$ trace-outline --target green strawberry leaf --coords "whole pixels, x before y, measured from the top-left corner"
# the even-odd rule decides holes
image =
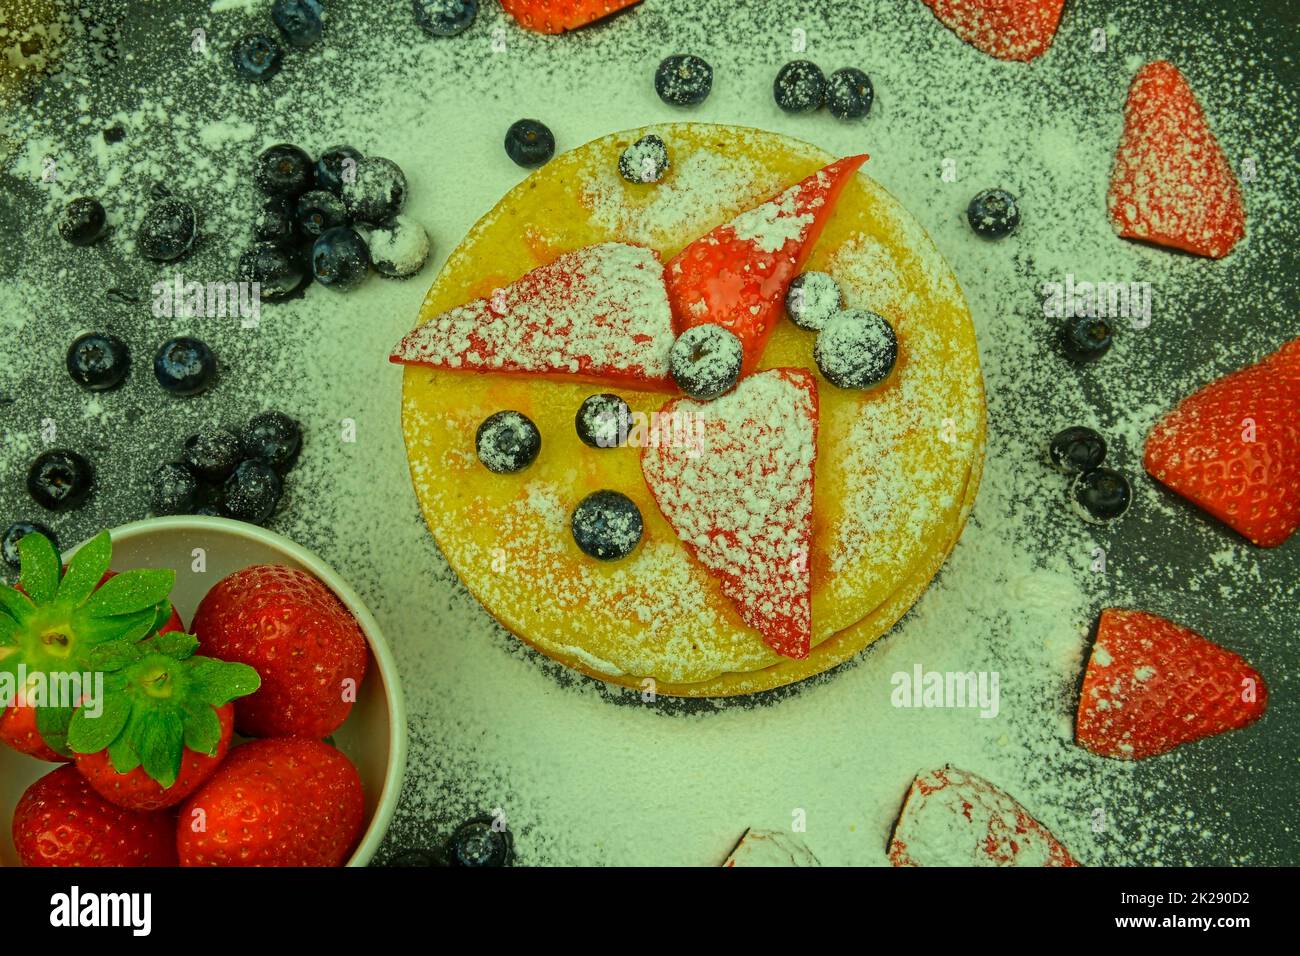
[[[53,750],[63,756],[72,756],[67,746],[67,737],[68,729],[73,713],[73,707],[61,707],[41,706],[36,709],[36,724],[38,732],[46,744]]]
[[[144,649],[134,642],[123,639],[115,639],[92,647],[87,657],[87,663],[93,671],[105,673],[117,672],[140,659],[144,653]]]
[[[146,774],[165,788],[173,785],[178,777],[183,756],[184,730],[180,716],[175,710],[158,708],[146,712],[139,717],[139,732],[134,742]]]
[[[186,747],[197,753],[214,756],[219,748],[222,730],[220,720],[215,710],[205,704],[187,711],[184,720],[184,738]]]
[[[109,533],[105,530],[82,547],[70,561],[58,589],[58,599],[72,607],[82,604],[93,592],[108,569],[111,558],[111,545]]]
[[[140,758],[128,739],[128,732],[124,732],[114,741],[107,748],[110,761],[115,771],[120,774],[130,773],[140,766],[141,762]]]
[[[74,753],[85,754],[96,753],[109,747],[121,734],[127,724],[132,712],[131,700],[126,694],[106,694],[102,703],[102,711],[96,716],[92,716],[85,706],[78,709],[73,716],[68,727],[67,745]]]
[[[20,581],[24,589],[34,603],[39,606],[49,604],[57,594],[61,575],[61,565],[58,553],[49,539],[39,533],[32,533],[24,536],[19,542],[20,561],[21,565]]]
[[[84,606],[72,614],[71,622],[82,647],[90,647],[110,641],[123,640],[137,642],[152,632],[157,613],[154,606],[134,613],[107,617],[94,617]]]
[[[181,632],[169,632],[165,634],[157,634],[142,643],[150,652],[162,654],[180,661],[190,658],[199,647],[199,641],[195,636]]]
[[[253,693],[261,686],[261,680],[256,670],[249,665],[221,661],[206,657],[196,656],[191,659],[190,679],[192,696],[214,707],[220,707],[233,700]]]
[[[0,611],[21,625],[27,622],[35,611],[35,606],[28,596],[7,585],[0,585]]]
[[[108,581],[91,596],[85,606],[92,617],[113,617],[130,614],[149,609],[166,600],[174,584],[175,574],[172,570],[139,569],[120,573]]]
[[[162,601],[156,608],[154,624],[151,630],[156,632],[161,630],[166,624],[170,618],[173,610],[173,606],[170,601]]]
[[[19,624],[12,618],[8,614],[0,613],[0,646],[8,646],[16,643],[15,636],[20,630]]]

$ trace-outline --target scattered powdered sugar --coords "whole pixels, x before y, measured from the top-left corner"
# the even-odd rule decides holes
[[[730,224],[735,238],[740,241],[753,243],[756,248],[765,253],[775,253],[783,249],[788,242],[801,240],[814,217],[811,212],[799,213],[796,205],[803,189],[796,184],[771,201],[756,206],[736,217]]]

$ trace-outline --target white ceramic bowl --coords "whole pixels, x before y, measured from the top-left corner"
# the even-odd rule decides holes
[[[149,519],[128,524],[110,532],[113,545],[112,569],[119,571],[144,567],[175,569],[177,577],[172,599],[187,627],[201,599],[214,584],[228,574],[253,564],[272,564],[308,570],[328,586],[354,614],[371,648],[371,663],[348,721],[333,735],[336,745],[355,763],[363,783],[369,824],[348,866],[365,866],[372,859],[393,817],[400,793],[406,765],[407,731],[405,707],[394,658],[373,617],[353,589],[324,561],[282,536],[253,525],[221,518],[184,516]],[[28,786],[57,765],[24,756],[0,744],[0,865],[18,865],[10,825],[15,805]],[[194,572],[194,549],[203,548],[207,568]]]

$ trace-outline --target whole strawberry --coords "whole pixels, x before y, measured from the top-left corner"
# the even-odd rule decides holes
[[[97,795],[73,766],[65,766],[53,771],[31,785],[19,801],[12,820],[13,840],[22,864],[30,867],[175,866],[177,862],[175,839],[175,818],[172,814],[135,812],[113,805]]]
[[[242,735],[258,737],[296,736],[320,739],[332,734],[347,718],[367,668],[368,650],[364,636],[350,612],[326,586],[304,570],[259,564],[222,578],[204,597],[192,623],[204,654],[253,666],[262,678],[261,689],[236,703],[235,727]]]
[[[253,741],[235,748],[213,778],[183,806],[176,826],[181,866],[339,866],[346,862],[361,833],[365,821],[364,798],[360,777],[350,760],[333,747],[320,741],[288,738]]]

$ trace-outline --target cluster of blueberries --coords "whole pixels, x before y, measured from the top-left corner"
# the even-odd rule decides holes
[[[831,114],[840,120],[853,120],[867,117],[874,101],[874,91],[870,78],[860,69],[848,67],[837,70],[828,78],[817,65],[807,60],[794,60],[782,66],[773,82],[773,94],[776,104],[784,111],[790,113],[814,112],[825,105]],[[676,54],[663,59],[655,73],[655,90],[665,103],[675,106],[693,106],[702,103],[711,92],[713,73],[711,65],[701,57],[691,54]]]
[[[507,827],[490,817],[485,816],[470,819],[458,826],[444,845],[432,850],[419,849],[404,851],[387,864],[394,867],[424,867],[487,868],[510,867],[514,859],[513,836]]]
[[[269,14],[282,40],[294,49],[306,49],[318,42],[323,35],[323,10],[319,0],[274,0]],[[265,82],[278,73],[283,65],[283,52],[280,43],[268,33],[252,33],[239,38],[231,49],[231,60],[237,74],[252,82]]]
[[[1057,433],[1049,442],[1048,455],[1053,466],[1064,474],[1073,476],[1067,495],[1076,513],[1090,523],[1101,524],[1117,519],[1127,511],[1132,501],[1132,489],[1126,476],[1120,472],[1103,466],[1107,450],[1105,439],[1094,430],[1083,426],[1071,426]]]

